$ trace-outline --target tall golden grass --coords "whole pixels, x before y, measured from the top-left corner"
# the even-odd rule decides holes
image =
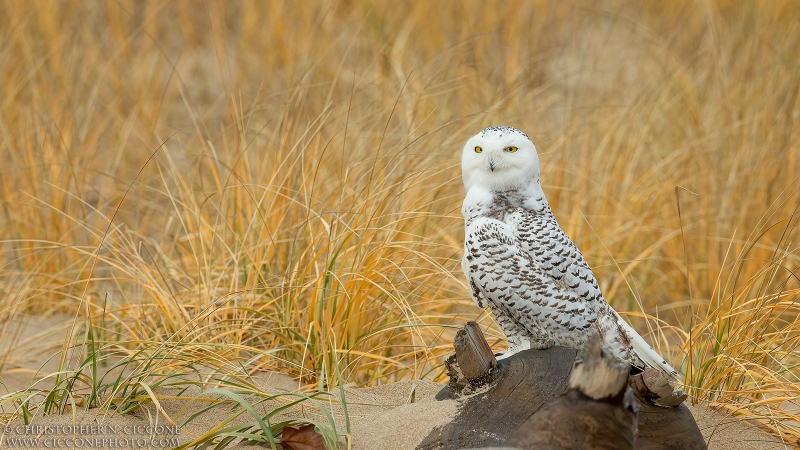
[[[169,372],[193,371],[199,365],[230,374],[279,369],[313,386],[364,385],[418,377],[438,378],[455,328],[477,317],[499,346],[503,342],[490,317],[471,304],[459,266],[462,245],[460,149],[465,139],[487,125],[508,124],[528,132],[541,154],[544,188],[561,224],[590,262],[608,300],[685,373],[692,396],[759,420],[781,435],[800,437],[797,399],[800,395],[797,226],[800,111],[800,10],[793,1],[751,2],[706,1],[573,3],[549,1],[370,2],[148,1],[34,2],[0,1],[0,214],[2,315],[68,313],[111,353],[156,355]]]

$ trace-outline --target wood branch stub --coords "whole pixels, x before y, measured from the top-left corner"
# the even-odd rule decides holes
[[[600,400],[624,396],[628,384],[630,365],[614,357],[602,349],[602,340],[596,330],[589,338],[583,348],[578,354],[578,359],[570,377],[570,388],[578,391],[591,399]]]
[[[454,342],[456,357],[461,372],[467,380],[472,381],[478,380],[487,377],[497,365],[497,361],[480,328],[476,322],[470,320],[465,327],[457,332]]]
[[[684,402],[689,395],[680,389],[676,391],[666,378],[659,372],[653,368],[645,371],[641,374],[644,383],[651,392],[655,393],[658,397],[654,402],[659,405],[668,406],[676,406]]]
[[[675,390],[668,380],[658,371],[652,368],[648,368],[643,372],[631,377],[630,385],[639,399],[645,401],[649,401],[659,406],[670,407],[675,407],[687,400],[688,394],[681,390]]]

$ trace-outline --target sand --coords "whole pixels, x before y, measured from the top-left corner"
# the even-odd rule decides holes
[[[104,414],[96,410],[84,411],[79,409],[75,414],[52,415],[35,418],[27,428],[18,418],[6,426],[6,439],[39,439],[39,445],[29,445],[25,448],[52,448],[54,440],[77,439],[94,444],[98,442],[105,448],[110,448],[112,439],[118,447],[148,448],[147,444],[154,443],[151,448],[171,447],[188,442],[201,435],[232,414],[228,408],[220,408],[202,414],[187,425],[176,428],[163,416],[162,411],[176,423],[180,423],[205,405],[199,402],[191,403],[185,400],[166,400],[161,402],[162,412],[151,404],[129,415]],[[435,402],[434,395],[442,385],[426,381],[397,383],[364,389],[347,389],[346,396],[351,424],[353,449],[412,449],[435,428],[451,420],[457,408],[455,401]],[[327,423],[325,417],[312,408],[295,408],[275,418],[276,421],[304,417]],[[343,412],[336,399],[323,403],[331,412],[338,428],[345,429],[345,420]],[[271,380],[275,386],[297,385],[291,378],[268,372],[259,381]],[[245,414],[231,423],[241,423],[253,419]],[[274,403],[260,406],[257,410],[267,409],[279,405]],[[184,393],[188,397],[198,394],[197,389]],[[412,389],[416,392],[414,403],[410,403]],[[167,390],[159,390],[158,394],[175,394]],[[238,445],[231,448],[254,448],[246,445]],[[2,448],[9,448],[8,441],[4,441]]]
[[[755,424],[715,411],[702,404],[691,406],[687,401],[687,405],[691,411],[710,449],[717,449],[721,450],[728,449],[797,449],[798,445],[793,445],[783,442],[778,438],[771,434],[758,428]]]
[[[87,448],[113,448],[111,444],[118,448],[168,448],[191,441],[233,414],[229,407],[217,408],[199,415],[187,425],[175,427],[206,405],[201,402],[188,402],[190,398],[201,393],[194,387],[182,392],[176,389],[160,389],[157,394],[180,395],[178,399],[161,400],[161,411],[151,403],[131,414],[102,414],[96,410],[84,411],[80,409],[70,414],[35,417],[27,429],[18,418],[6,424],[4,438],[39,438],[39,446],[29,440],[25,448],[53,448],[54,443],[76,442]],[[458,403],[454,400],[438,402],[433,397],[443,385],[427,381],[408,381],[367,388],[344,390],[351,424],[352,448],[356,450],[384,449],[389,450],[413,449],[435,428],[452,420],[458,409]],[[55,316],[6,324],[4,330],[12,330],[0,339],[0,357],[5,362],[0,371],[7,390],[11,391],[29,385],[35,372],[60,347],[69,317]],[[798,446],[784,444],[776,437],[747,422],[713,411],[702,404],[690,408],[711,449],[790,449]],[[266,391],[289,391],[297,389],[298,383],[285,375],[271,372],[253,374],[251,381]],[[327,422],[326,418],[315,407],[292,407],[274,420],[306,418]],[[328,399],[319,401],[331,413],[338,429],[345,429],[345,416],[335,391]],[[257,405],[259,413],[277,407],[278,402]],[[241,423],[253,419],[243,414],[231,423]],[[44,365],[44,374],[54,365],[52,361]],[[231,448],[259,448],[240,444]],[[9,441],[4,441],[0,448],[10,448]],[[44,387],[50,380],[46,379],[37,383]]]

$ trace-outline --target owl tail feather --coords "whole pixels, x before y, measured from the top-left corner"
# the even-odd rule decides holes
[[[633,349],[634,354],[648,367],[656,369],[669,378],[679,379],[680,373],[668,364],[665,359],[656,352],[625,320],[620,317],[618,321],[620,327],[630,339]]]

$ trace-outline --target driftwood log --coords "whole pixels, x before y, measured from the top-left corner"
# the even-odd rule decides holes
[[[457,334],[454,344],[456,352],[445,362],[451,382],[437,394],[437,400],[456,399],[461,403],[457,416],[449,423],[432,431],[417,448],[421,450],[489,448],[524,449],[705,449],[706,445],[690,412],[682,402],[687,396],[681,391],[675,392],[657,371],[648,371],[630,376],[630,366],[612,357],[601,348],[599,339],[590,343],[581,351],[557,346],[544,350],[526,350],[499,361],[495,359],[477,324],[471,322]]]

